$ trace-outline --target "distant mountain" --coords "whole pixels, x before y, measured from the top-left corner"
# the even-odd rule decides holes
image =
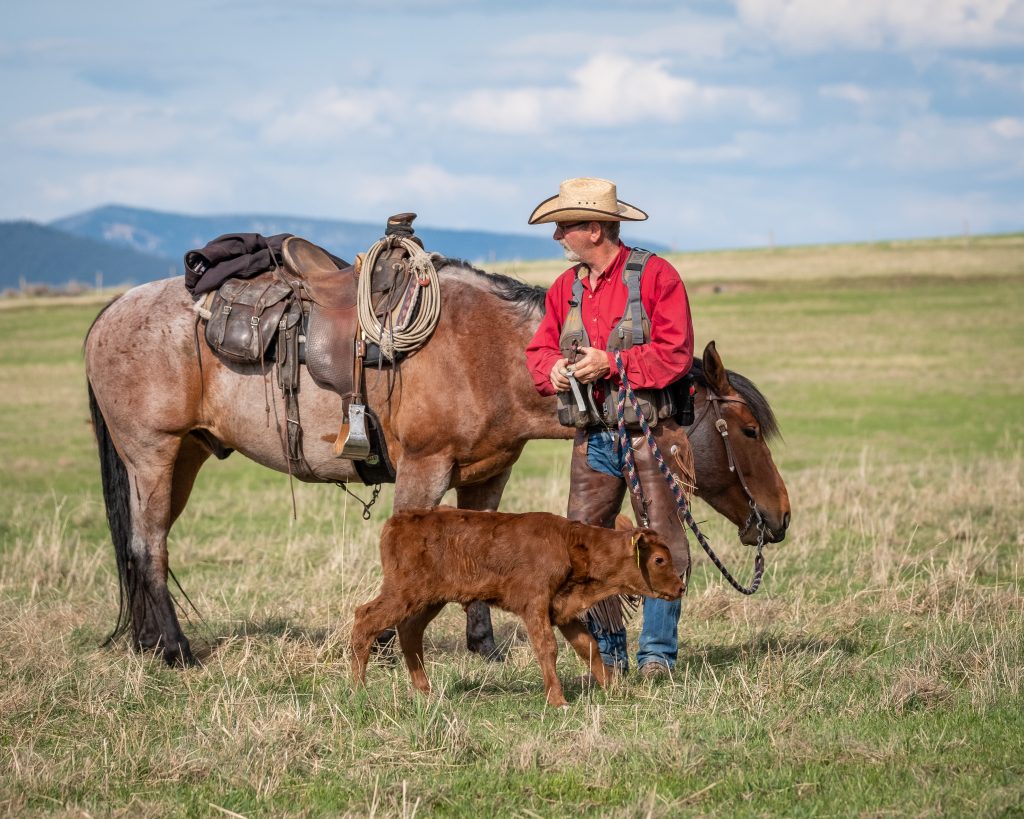
[[[267,235],[289,233],[301,236],[348,260],[369,248],[383,233],[385,223],[376,224],[275,215],[241,215],[193,216],[111,205],[53,221],[50,226],[76,235],[131,248],[146,253],[167,257],[180,266],[185,251],[201,247],[221,234],[251,232]],[[496,260],[553,258],[559,254],[546,229],[536,236],[424,227],[414,223],[415,230],[427,249],[450,257],[485,263]]]
[[[176,274],[179,266],[160,256],[141,252],[133,248],[77,236],[32,222],[0,222],[0,290],[20,288],[23,284],[62,287],[73,281],[90,287],[95,285],[99,273],[105,286],[142,282]]]

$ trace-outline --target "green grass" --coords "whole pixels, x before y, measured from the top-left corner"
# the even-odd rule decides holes
[[[773,449],[792,496],[791,536],[769,552],[765,586],[752,600],[733,593],[698,552],[681,628],[682,656],[672,681],[647,683],[630,676],[605,693],[581,690],[579,663],[564,649],[558,665],[572,707],[563,713],[545,708],[539,671],[515,618],[495,614],[497,634],[511,654],[506,664],[488,664],[463,649],[461,611],[449,606],[427,633],[427,663],[435,691],[428,699],[413,694],[402,666],[372,665],[366,691],[351,689],[346,645],[354,607],[374,594],[379,575],[375,540],[391,506],[388,489],[365,524],[355,503],[333,487],[295,485],[299,519],[293,522],[287,478],[235,457],[206,467],[170,543],[172,566],[204,616],[184,626],[206,665],[180,673],[129,651],[124,642],[101,648],[116,613],[116,582],[85,398],[80,343],[99,304],[41,302],[0,308],[0,810],[13,814],[478,816],[869,815],[1020,815],[1024,810],[1024,637],[1022,451],[1024,238],[1010,237],[685,255],[699,345],[714,337],[727,366],[751,377],[771,399],[786,438]],[[504,509],[564,510],[568,444],[538,441],[528,446],[505,493]],[[750,556],[730,527],[701,505],[698,514],[721,555],[746,578]]]

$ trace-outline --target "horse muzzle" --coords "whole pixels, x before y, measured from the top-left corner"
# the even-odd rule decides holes
[[[768,514],[762,510],[758,509],[748,517],[743,526],[739,528],[739,540],[746,545],[756,545],[760,542],[765,543],[778,543],[784,540],[791,518],[789,511],[784,512],[781,516]]]

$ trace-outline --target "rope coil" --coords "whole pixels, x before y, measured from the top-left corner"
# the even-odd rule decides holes
[[[397,353],[413,351],[423,346],[433,332],[439,320],[441,304],[439,281],[431,258],[418,243],[404,236],[390,235],[379,240],[369,249],[362,267],[364,273],[360,275],[357,296],[357,312],[359,321],[366,339],[378,345],[383,355],[392,361]],[[381,253],[399,246],[407,252],[409,269],[421,287],[419,308],[406,326],[396,327],[392,324],[390,315],[384,319],[389,326],[385,326],[374,312],[372,300],[372,271]]]

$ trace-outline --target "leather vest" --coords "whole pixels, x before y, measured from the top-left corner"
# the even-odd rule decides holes
[[[641,301],[640,284],[646,263],[655,254],[641,248],[632,248],[626,262],[622,276],[627,288],[627,302],[621,319],[610,335],[606,349],[611,352],[650,343],[650,319]],[[558,393],[558,417],[561,425],[579,428],[598,426],[616,427],[618,393],[609,380],[603,379],[590,384],[577,384],[578,390]],[[584,293],[582,276],[589,275],[584,265],[577,265],[569,311],[564,322],[559,342],[561,353],[571,365],[575,360],[578,348],[591,345],[582,317],[582,301]],[[634,389],[644,417],[650,426],[676,413],[674,389]],[[639,421],[632,405],[628,401],[625,407],[625,423],[630,428],[639,428]],[[599,407],[594,401],[594,387],[603,390],[604,399]]]

